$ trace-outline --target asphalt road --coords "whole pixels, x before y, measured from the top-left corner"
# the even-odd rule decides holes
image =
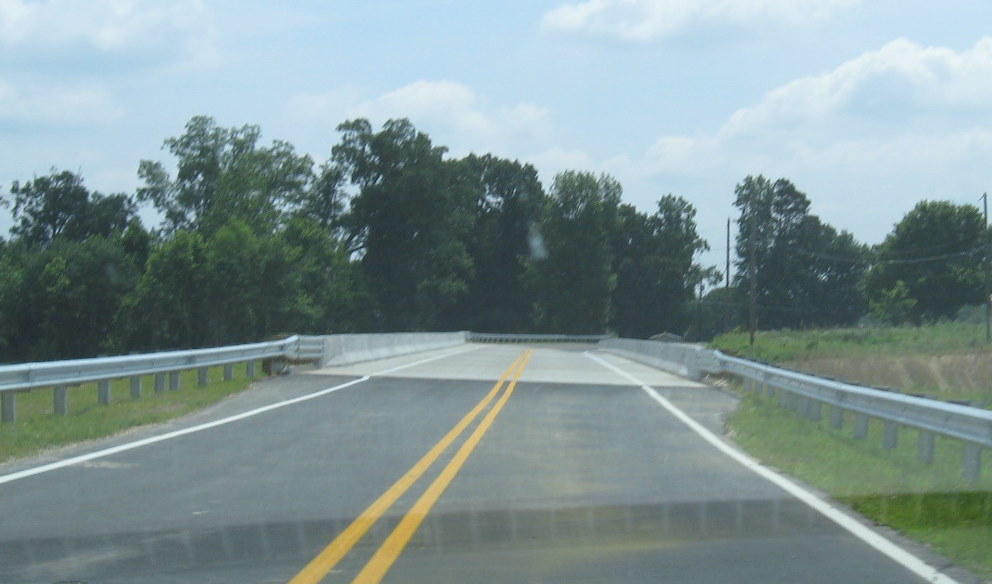
[[[712,446],[629,379],[603,364],[601,359],[653,388],[708,429],[718,432],[735,399],[723,393],[613,356],[559,348],[539,348],[524,358],[524,346],[500,345],[441,351],[335,369],[305,372],[260,383],[254,389],[182,421],[0,469],[0,583],[113,583],[350,582],[378,565],[386,582],[435,583],[505,582],[566,583],[583,582],[900,583],[925,581],[800,501]],[[171,437],[14,480],[2,477],[46,463],[171,433]],[[183,434],[179,431],[290,399],[300,400],[234,421]],[[364,521],[369,530],[345,546],[340,539]],[[392,494],[395,501],[381,509],[370,509],[380,497]],[[339,560],[313,567],[334,550],[344,550]],[[408,538],[390,558],[388,550],[404,533]]]

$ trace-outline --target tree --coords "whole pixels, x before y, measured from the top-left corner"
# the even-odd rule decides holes
[[[165,217],[167,231],[190,230],[210,234],[232,219],[243,221],[259,232],[272,233],[283,220],[283,214],[300,203],[313,180],[313,161],[309,156],[297,154],[290,143],[276,140],[268,147],[259,146],[261,131],[258,126],[246,125],[240,128],[220,128],[211,117],[197,116],[188,121],[183,136],[165,139],[164,147],[177,158],[177,174],[173,180],[162,163],[145,160],[140,161],[138,174],[145,184],[136,191],[140,201],[150,201]]]
[[[473,264],[473,275],[469,283],[469,291],[451,314],[448,327],[484,331],[527,331],[532,327],[531,316],[534,300],[533,292],[526,280],[528,264],[532,256],[530,234],[539,219],[545,195],[535,168],[531,165],[487,155],[481,156],[471,155],[457,163],[458,172],[471,187],[475,204],[474,223],[467,240],[467,247]]]
[[[123,231],[136,216],[136,206],[131,197],[125,194],[103,195],[99,193],[92,193],[84,186],[82,177],[72,172],[52,170],[51,174],[22,183],[15,181],[10,190],[12,201],[4,201],[11,206],[15,222],[11,230],[13,236],[34,247],[45,247],[57,238],[64,238],[72,241],[81,242],[93,236],[110,237],[114,232]]]
[[[292,250],[290,254],[293,259],[293,284],[286,302],[286,315],[282,326],[284,331],[311,334],[322,334],[365,331],[371,325],[370,318],[369,294],[358,277],[357,265],[349,260],[347,250],[325,227],[306,218],[298,217],[288,223],[278,236]]]
[[[0,283],[0,312],[4,315],[0,336],[8,340],[3,360],[28,361],[90,357],[101,353],[111,332],[114,316],[125,296],[134,286],[138,276],[137,269],[117,241],[94,235],[81,243],[58,237],[45,249],[28,248],[23,242],[15,249],[6,250],[6,272]]]
[[[347,196],[344,190],[344,184],[346,180],[346,170],[329,161],[322,166],[320,172],[301,200],[297,214],[329,232],[335,233],[343,228],[342,221],[347,200]]]
[[[736,251],[738,257],[736,283],[747,300],[748,310],[764,328],[790,328],[806,326],[852,323],[864,313],[864,302],[859,295],[859,284],[866,262],[866,248],[847,233],[840,233],[809,212],[810,200],[787,179],[779,179],[773,183],[762,176],[748,176],[737,186],[735,205],[740,210]]]
[[[203,275],[206,269],[206,244],[202,234],[180,230],[154,248],[147,260],[145,270],[135,288],[127,295],[116,315],[112,346],[117,350],[156,350],[198,347],[211,337],[207,303],[209,296],[203,285]]]
[[[460,179],[457,163],[444,160],[445,148],[433,145],[429,137],[404,119],[387,121],[379,132],[374,132],[368,120],[360,119],[340,124],[341,142],[332,148],[332,157],[359,189],[344,220],[350,231],[348,242],[350,250],[360,255],[361,272],[371,294],[382,330],[432,330],[441,325],[443,315],[467,293],[473,267],[466,243],[472,220],[472,191],[470,183]]]
[[[534,261],[536,285],[535,323],[538,330],[555,333],[590,334],[605,333],[609,321],[611,296],[616,285],[616,278],[612,271],[613,258],[610,239],[615,228],[622,189],[619,182],[606,174],[596,177],[593,173],[566,171],[556,175],[544,207],[538,230],[547,251],[546,259]]]
[[[658,201],[656,213],[650,216],[638,212],[628,204],[619,208],[618,235],[614,243],[615,265],[617,284],[613,294],[613,324],[618,335],[633,338],[645,338],[664,331],[681,331],[687,326],[687,316],[683,310],[685,302],[693,297],[694,289],[709,273],[693,262],[698,252],[708,249],[708,244],[697,235],[695,221],[696,209],[683,198],[667,194]]]
[[[987,232],[982,214],[975,205],[959,205],[945,201],[923,201],[903,217],[877,249],[877,261],[865,278],[865,294],[876,307],[896,302],[912,321],[918,324],[927,320],[953,317],[962,306],[984,302],[985,297],[983,262]]]

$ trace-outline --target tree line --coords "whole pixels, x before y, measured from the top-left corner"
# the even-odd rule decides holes
[[[138,171],[141,186],[133,193],[104,194],[88,190],[80,174],[53,168],[52,174],[13,184],[3,198],[15,220],[9,238],[0,242],[0,362],[28,361],[250,342],[286,333],[313,333],[463,330],[523,332],[598,333],[608,330],[639,337],[686,326],[686,305],[704,271],[694,260],[708,246],[696,233],[695,208],[680,196],[662,196],[650,215],[622,202],[622,185],[610,176],[577,171],[561,172],[546,190],[532,165],[487,154],[454,158],[406,119],[388,121],[378,130],[363,118],[344,122],[328,158],[320,164],[282,140],[264,144],[258,126],[223,128],[208,116],[191,118],[182,134],[163,141],[171,162],[141,161]],[[163,219],[151,229],[137,216],[140,204],[152,205]]]
[[[897,223],[882,243],[873,247],[858,242],[850,232],[839,232],[810,213],[811,200],[787,179],[770,180],[762,176],[748,176],[735,188],[735,206],[738,210],[733,276],[730,286],[712,290],[699,304],[701,336],[735,327],[769,329],[843,326],[856,324],[919,325],[955,318],[962,307],[984,303],[989,297],[989,265],[991,233],[978,206],[944,201],[921,201]]]
[[[264,144],[259,126],[221,127],[209,116],[192,117],[181,135],[163,141],[171,161],[140,161],[136,192],[105,194],[89,190],[80,174],[54,168],[49,175],[13,183],[1,200],[15,219],[8,238],[0,240],[0,362],[32,361],[251,342],[283,334],[456,330],[501,332],[611,333],[640,339],[668,330],[697,339],[754,321],[763,328],[852,324],[868,315],[891,322],[913,322],[945,316],[984,297],[985,224],[976,208],[943,202],[921,202],[881,245],[871,248],[811,215],[809,198],[787,180],[748,176],[736,187],[737,232],[730,286],[716,287],[726,274],[697,262],[709,245],[697,232],[695,207],[679,195],[663,195],[649,214],[622,202],[622,185],[612,176],[580,171],[561,171],[546,188],[533,165],[488,154],[454,158],[406,119],[390,120],[377,129],[365,118],[343,122],[327,159],[318,163],[283,140]],[[150,205],[162,216],[160,225],[146,227],[138,216],[139,205]]]

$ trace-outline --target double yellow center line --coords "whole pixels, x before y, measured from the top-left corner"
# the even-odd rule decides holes
[[[402,519],[352,582],[366,584],[380,582],[401,553],[430,510],[460,470],[512,394],[534,351],[529,350],[524,352],[512,363],[485,397],[470,411],[436,444],[395,483],[377,499],[291,580],[288,584],[316,584],[321,581],[385,513],[437,460],[444,452],[489,405],[506,385],[506,390],[458,450],[450,461]]]

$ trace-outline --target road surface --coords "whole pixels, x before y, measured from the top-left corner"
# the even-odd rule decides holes
[[[715,448],[639,386],[645,383],[710,431],[721,433],[722,418],[736,403],[728,394],[604,353],[568,348],[476,345],[326,370],[310,371],[261,382],[254,389],[181,421],[0,468],[0,583],[254,582],[555,583],[597,582],[900,583],[925,581],[796,498]],[[60,467],[58,461],[76,456],[83,459]]]

